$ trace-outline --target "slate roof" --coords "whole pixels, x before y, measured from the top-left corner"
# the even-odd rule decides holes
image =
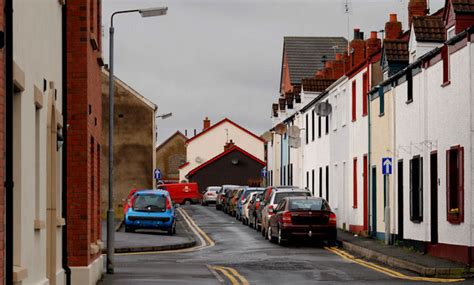
[[[409,42],[405,40],[395,39],[385,39],[383,45],[386,60],[391,61],[408,62],[409,58],[408,43]]]
[[[301,79],[311,77],[316,73],[316,71],[324,68],[322,60],[323,56],[326,56],[327,61],[335,59],[335,54],[345,52],[347,49],[347,40],[342,37],[284,37],[284,43],[283,52],[286,52],[291,83],[292,85],[301,83]]]
[[[446,36],[444,22],[441,17],[427,16],[417,16],[413,18],[413,25],[416,38],[417,41],[434,42],[443,42],[446,40]]]
[[[451,1],[455,12],[458,13],[456,12],[466,13],[464,12],[470,13],[474,12],[474,0],[453,0]]]
[[[305,91],[312,92],[321,92],[328,88],[335,80],[331,79],[327,79],[309,78],[303,78],[302,81],[303,90]]]

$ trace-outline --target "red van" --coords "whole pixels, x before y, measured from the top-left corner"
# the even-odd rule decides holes
[[[190,205],[192,203],[198,203],[201,199],[201,195],[198,189],[198,183],[177,183],[175,184],[163,184],[158,186],[158,190],[159,189],[165,190],[169,192],[173,203]]]

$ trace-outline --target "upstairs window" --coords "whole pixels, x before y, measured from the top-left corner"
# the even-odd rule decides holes
[[[409,69],[406,74],[407,80],[407,103],[409,103],[413,102],[413,74],[411,69]]]
[[[329,116],[330,115],[326,116],[325,125],[325,134],[328,134],[329,132]]]
[[[312,141],[316,140],[315,139],[315,112],[314,109],[311,113],[312,115],[311,119],[312,129]]]
[[[356,121],[356,83],[355,79],[352,83],[352,120],[353,122]]]
[[[318,138],[321,138],[322,130],[322,120],[321,116],[318,116]]]
[[[449,55],[449,50],[447,45],[446,45],[442,47],[441,52],[442,59],[443,63],[443,82],[442,86],[444,86],[449,85],[450,81],[450,74]]]
[[[423,159],[419,156],[415,156],[410,161],[410,191],[409,195],[410,201],[410,219],[412,222],[419,223],[423,221]]]
[[[368,113],[368,104],[367,99],[369,88],[369,82],[367,72],[366,72],[364,73],[363,74],[363,84],[362,101],[362,105],[363,103],[362,110],[362,116],[366,116]]]
[[[307,145],[309,141],[309,124],[308,119],[309,121],[308,114],[306,114],[305,119],[305,134],[306,138],[305,139]]]
[[[446,151],[446,167],[447,207],[447,220],[453,224],[459,224],[464,222],[464,147],[456,146]]]
[[[384,114],[384,94],[383,87],[380,87],[378,91],[379,93],[379,116],[383,116]]]

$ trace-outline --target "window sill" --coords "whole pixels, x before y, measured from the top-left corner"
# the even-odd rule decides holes
[[[411,100],[408,100],[404,103],[409,104],[413,102],[413,99],[409,99]]]
[[[352,119],[351,122],[356,122],[358,120],[356,119]]]
[[[382,117],[386,114],[382,113],[378,113],[380,114],[377,116]]]
[[[357,209],[359,207],[357,206],[352,206],[353,209]]]
[[[411,222],[417,224],[421,224],[422,222],[422,220],[410,220]]]
[[[449,80],[445,82],[440,86],[444,88],[445,87],[451,84],[451,81]]]
[[[369,113],[364,113],[363,112],[362,117],[366,117],[368,114]]]

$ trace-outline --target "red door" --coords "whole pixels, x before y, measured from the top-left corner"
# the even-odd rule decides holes
[[[363,225],[364,231],[368,231],[368,162],[367,155],[364,155],[363,158],[363,200],[364,198],[363,205],[363,215],[364,213]]]

